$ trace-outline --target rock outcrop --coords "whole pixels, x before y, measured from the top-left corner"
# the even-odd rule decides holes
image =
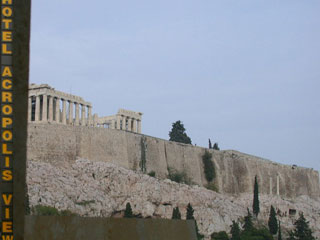
[[[185,218],[187,204],[191,203],[195,211],[194,214],[201,232],[208,238],[212,232],[224,230],[228,232],[233,219],[241,221],[246,214],[247,209],[252,207],[252,194],[248,193],[237,195],[230,195],[217,193],[196,185],[192,186],[177,183],[170,180],[162,180],[129,170],[107,162],[93,162],[83,159],[79,159],[68,166],[59,166],[37,161],[28,161],[27,180],[30,204],[33,206],[38,204],[52,206],[60,210],[67,209],[82,216],[94,216],[109,217],[124,210],[127,202],[131,203],[134,214],[140,214],[144,217],[163,218],[171,218],[173,208],[179,206],[183,218]],[[294,220],[298,217],[298,212],[303,212],[316,236],[320,238],[320,198],[311,198],[305,195],[292,199],[264,194],[260,194],[260,203],[261,213],[258,219],[265,224],[268,218],[271,203],[278,211],[283,229],[292,229]]]

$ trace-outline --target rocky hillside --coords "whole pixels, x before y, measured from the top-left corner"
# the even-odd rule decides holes
[[[67,209],[82,216],[95,216],[108,217],[118,215],[124,210],[127,202],[131,203],[134,214],[140,214],[144,217],[163,218],[171,218],[173,207],[179,206],[183,219],[186,213],[185,208],[190,202],[195,210],[194,214],[201,232],[208,237],[212,232],[224,230],[228,232],[233,219],[241,221],[246,214],[246,209],[252,205],[252,194],[244,194],[236,196],[223,195],[198,186],[190,186],[173,182],[169,180],[161,180],[120,167],[110,163],[102,162],[90,162],[89,160],[79,159],[72,165],[59,168],[48,163],[33,161],[28,161],[27,177],[28,189],[30,204],[33,206],[38,204],[52,206],[60,210]],[[278,210],[283,228],[292,228],[292,224],[297,217],[299,212],[304,212],[305,216],[314,232],[316,237],[320,238],[320,200],[302,196],[295,199],[285,199],[278,196],[260,195],[260,204],[261,212],[258,221],[266,223],[271,203]]]

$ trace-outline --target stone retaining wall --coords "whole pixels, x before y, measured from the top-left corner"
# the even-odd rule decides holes
[[[190,177],[193,183],[203,186],[207,184],[203,171],[202,156],[206,150],[212,153],[217,175],[215,183],[220,193],[236,194],[253,192],[254,175],[258,176],[261,193],[274,195],[278,193],[283,196],[290,197],[305,195],[316,197],[320,197],[319,182],[319,173],[311,169],[280,164],[232,150],[224,151],[218,151],[164,140],[135,133],[112,129],[105,129],[82,126],[72,126],[53,124],[30,123],[28,129],[28,159],[61,165],[73,163],[77,157],[89,159],[93,161],[111,162],[128,169],[140,171],[144,169],[146,173],[155,171],[158,178],[166,178],[168,174],[168,169],[184,172]]]

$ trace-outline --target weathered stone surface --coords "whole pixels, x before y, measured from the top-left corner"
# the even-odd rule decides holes
[[[179,206],[183,218],[185,218],[187,204],[191,203],[195,210],[194,214],[199,226],[200,231],[208,237],[212,232],[224,230],[229,231],[232,220],[242,219],[246,214],[246,209],[252,206],[252,194],[245,193],[237,196],[217,193],[198,186],[190,186],[173,182],[169,180],[161,180],[123,168],[108,162],[92,162],[88,160],[80,159],[68,166],[55,166],[51,164],[37,161],[28,161],[27,178],[29,196],[31,205],[39,204],[53,206],[60,210],[66,209],[84,216],[98,216],[107,217],[124,210],[127,202],[131,203],[134,214],[140,214],[144,217],[163,218],[171,218],[173,208]],[[315,236],[320,237],[320,198],[315,199],[302,195],[294,199],[288,199],[283,197],[260,194],[260,203],[261,213],[258,220],[266,223],[271,204],[282,213],[280,218],[283,228],[292,228],[292,224],[298,216],[298,212],[304,212],[305,216],[310,223],[311,228],[315,231]],[[288,210],[294,208],[297,212],[295,216],[289,216]]]
[[[93,161],[108,162],[133,170],[142,170],[142,141],[144,145],[146,159],[145,164],[146,168],[145,172],[155,171],[157,176],[163,179],[167,177],[169,168],[186,173],[194,183],[204,187],[207,183],[204,175],[202,157],[206,149],[190,145],[172,142],[139,134],[112,129],[93,128],[82,126],[72,126],[52,124],[30,124],[28,130],[28,159],[60,165],[73,164],[77,157],[89,159]],[[305,195],[315,198],[320,197],[319,180],[319,173],[311,169],[293,166],[284,165],[235,151],[206,150],[212,152],[217,174],[215,183],[221,193],[239,194],[252,192],[254,176],[257,175],[261,186],[260,193],[270,194],[270,181],[273,196],[277,194],[277,179],[279,179],[279,195],[286,197],[294,197]]]

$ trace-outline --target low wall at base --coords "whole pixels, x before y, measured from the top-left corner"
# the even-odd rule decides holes
[[[44,216],[25,216],[25,240],[77,240],[81,239],[108,240],[196,240],[195,225],[193,220],[176,220],[154,219],[123,219],[101,218],[62,217]]]
[[[220,193],[228,193],[233,194],[253,192],[254,176],[258,177],[260,193],[276,195],[277,194],[287,197],[294,197],[302,195],[307,195],[311,197],[320,197],[319,173],[311,169],[300,167],[284,165],[257,157],[235,151],[219,151],[183,144],[125,131],[120,130],[50,124],[31,123],[28,127],[28,140],[27,147],[29,160],[42,161],[60,165],[67,164],[75,161],[77,157],[84,158],[94,161],[110,162],[126,168],[147,173],[154,171],[157,178],[167,178],[170,169],[185,174],[190,177],[192,182],[201,186],[206,186],[207,182],[205,178],[202,160],[203,154],[207,151],[212,152],[216,173],[214,183]]]

